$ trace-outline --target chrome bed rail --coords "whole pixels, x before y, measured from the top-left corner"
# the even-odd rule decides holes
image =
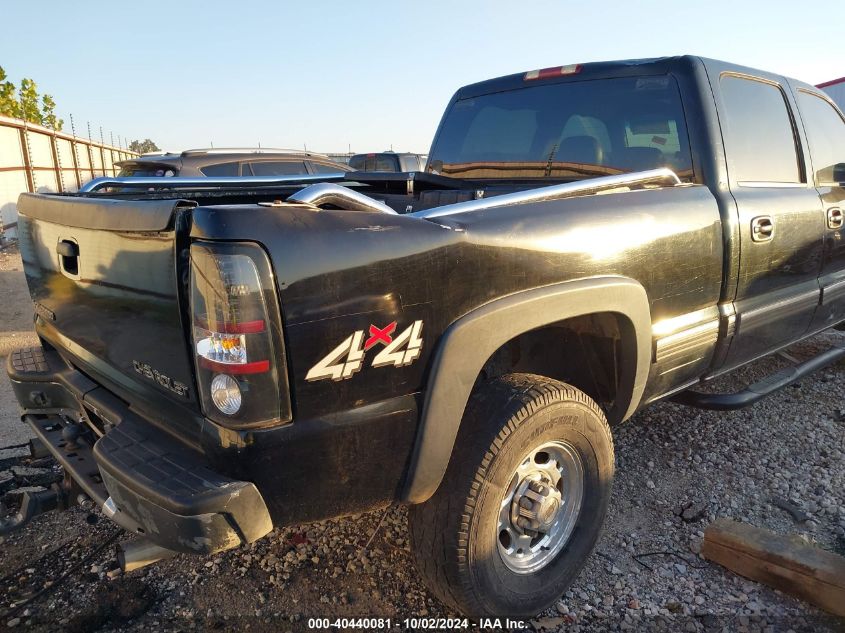
[[[312,174],[281,176],[223,177],[101,177],[88,182],[79,189],[79,193],[92,193],[108,187],[131,188],[135,189],[154,188],[159,188],[171,190],[180,189],[238,188],[283,186],[318,182],[331,182],[345,180],[345,172],[338,172],[334,174]]]
[[[368,196],[343,186],[331,183],[318,183],[306,187],[288,197],[287,202],[309,204],[318,207],[323,204],[330,204],[351,210],[366,211],[375,211],[390,214],[397,214],[397,212],[387,205]]]
[[[430,219],[476,211],[520,204],[547,201],[599,192],[605,190],[625,187],[642,186],[650,184],[678,185],[682,182],[673,171],[667,168],[650,170],[617,175],[599,177],[576,182],[560,184],[514,192],[497,196],[440,206],[408,214],[414,217]]]

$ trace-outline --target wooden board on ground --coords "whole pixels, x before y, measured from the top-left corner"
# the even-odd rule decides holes
[[[725,567],[740,575],[810,602],[836,615],[845,616],[845,557],[816,548],[797,537],[782,536],[768,530],[720,518],[706,529],[701,553],[704,557]]]

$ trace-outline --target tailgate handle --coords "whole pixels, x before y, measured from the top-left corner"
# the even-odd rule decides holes
[[[58,242],[56,249],[57,254],[63,257],[74,258],[79,256],[79,249],[78,244],[68,240],[63,240]]]
[[[59,260],[62,272],[72,278],[78,278],[79,272],[79,247],[77,243],[69,239],[59,240],[56,247],[56,251],[59,256]]]

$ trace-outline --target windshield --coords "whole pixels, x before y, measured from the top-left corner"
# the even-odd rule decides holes
[[[464,178],[545,178],[573,180],[665,167],[671,168],[684,180],[692,180],[692,162],[678,85],[671,76],[654,76],[610,79],[528,86],[524,88],[463,99],[454,103],[445,118],[429,158],[428,171],[440,175]]]

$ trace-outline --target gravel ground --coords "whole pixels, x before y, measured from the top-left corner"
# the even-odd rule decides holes
[[[737,576],[698,557],[704,528],[716,517],[729,517],[783,533],[797,534],[819,547],[845,554],[845,405],[840,398],[845,366],[837,364],[749,409],[732,413],[704,412],[665,403],[652,406],[615,430],[617,477],[606,529],[584,572],[556,606],[530,622],[534,630],[598,631],[613,630],[684,631],[843,631],[845,624],[804,603]],[[42,631],[248,630],[253,631],[306,631],[309,617],[382,617],[451,616],[421,585],[408,552],[405,509],[397,507],[382,512],[280,529],[250,547],[205,558],[181,556],[123,576],[116,569],[113,544],[124,537],[118,529],[84,507],[42,516],[26,528],[0,542],[0,627]],[[0,452],[0,492],[11,505],[16,487],[48,483],[58,472],[47,459],[32,463]],[[775,358],[761,361],[717,382],[714,389],[735,390],[785,362]],[[845,335],[834,331],[794,346],[789,353],[803,357]],[[0,425],[5,428],[17,415],[6,382],[0,385]],[[5,301],[0,306],[0,325],[9,323],[7,312],[16,308]],[[795,518],[781,507],[785,500],[802,514]]]

